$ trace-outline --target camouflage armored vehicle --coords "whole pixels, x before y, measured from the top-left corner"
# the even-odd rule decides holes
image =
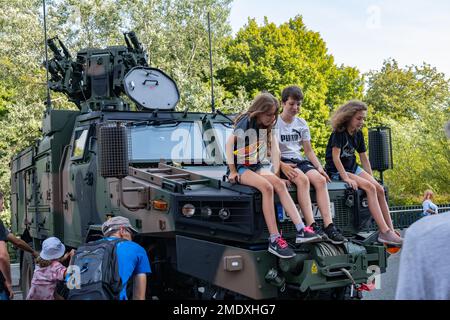
[[[73,58],[59,39],[47,40],[54,57],[46,64],[51,77],[49,84],[51,90],[64,93],[80,110],[74,111],[47,109],[43,117],[41,140],[13,157],[11,164],[11,203],[13,232],[21,234],[39,251],[43,239],[56,235],[69,248],[76,248],[84,243],[101,237],[100,226],[111,215],[126,216],[140,233],[135,240],[147,250],[153,271],[148,282],[150,294],[161,299],[175,297],[202,299],[245,298],[260,299],[326,296],[337,298],[348,297],[349,287],[366,283],[371,275],[370,266],[376,266],[384,273],[388,255],[384,246],[375,242],[376,234],[368,237],[360,234],[371,222],[364,193],[346,188],[345,183],[335,182],[328,185],[335,224],[352,240],[340,246],[322,242],[297,246],[295,258],[281,260],[267,251],[268,234],[262,213],[261,194],[251,187],[229,184],[225,178],[226,168],[224,152],[225,141],[232,130],[232,120],[221,112],[203,113],[174,110],[180,96],[175,82],[162,71],[148,66],[146,56],[134,33],[124,33],[126,45],[82,50]],[[30,255],[21,253],[21,278],[24,295],[28,290],[34,265]],[[279,224],[286,239],[295,239],[295,230],[276,199],[275,204]],[[293,186],[290,191],[295,202],[296,190]],[[313,189],[310,196],[315,203],[315,194]]]

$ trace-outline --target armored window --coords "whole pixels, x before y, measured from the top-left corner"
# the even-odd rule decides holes
[[[187,163],[202,163],[206,156],[206,152],[199,123],[195,122],[184,122],[166,125],[152,126],[139,126],[131,128],[131,156],[130,158],[132,162],[157,161],[161,159]]]
[[[78,160],[83,159],[85,154],[86,144],[88,136],[89,128],[79,130],[75,131],[75,135],[74,142],[72,148],[71,160]]]

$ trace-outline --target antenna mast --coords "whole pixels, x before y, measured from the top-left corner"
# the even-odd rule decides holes
[[[215,113],[215,106],[214,91],[213,72],[212,52],[212,45],[211,34],[210,17],[210,13],[209,11],[207,16],[208,20],[208,28],[209,42],[209,46],[210,66],[211,86],[211,105],[212,113]]]
[[[43,4],[43,8],[44,26],[44,39],[45,49],[46,77],[47,98],[46,103],[46,112],[48,112],[51,108],[51,99],[49,85],[49,81],[48,60],[48,53],[47,34],[46,13],[46,5],[45,0],[42,0]]]

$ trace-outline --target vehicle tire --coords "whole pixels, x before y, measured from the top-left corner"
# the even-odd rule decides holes
[[[34,260],[32,254],[28,252],[23,252],[23,258],[21,267],[20,282],[23,299],[24,301],[26,297],[27,296],[31,286],[31,281],[33,276],[34,270]]]

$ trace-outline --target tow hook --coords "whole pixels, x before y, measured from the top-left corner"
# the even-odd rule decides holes
[[[265,280],[270,284],[275,286],[280,289],[280,292],[284,292],[285,290],[286,285],[285,278],[279,275],[277,270],[273,268],[271,268],[267,273],[265,276]]]
[[[350,294],[350,297],[354,297],[354,290],[357,289],[355,290],[359,292],[363,291],[367,291],[369,292],[371,291],[375,288],[375,284],[373,282],[371,283],[367,283],[357,284],[349,271],[344,268],[341,268],[341,270],[349,279],[352,283]]]

